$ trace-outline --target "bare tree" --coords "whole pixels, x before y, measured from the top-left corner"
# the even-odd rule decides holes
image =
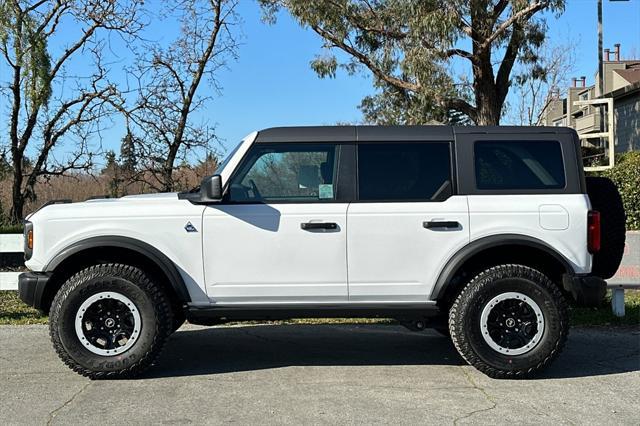
[[[194,120],[193,113],[203,108],[213,95],[202,95],[199,90],[203,80],[208,79],[215,92],[221,90],[215,77],[217,71],[226,65],[228,60],[236,57],[237,42],[231,29],[239,22],[235,12],[237,0],[176,0],[167,2],[167,6],[177,17],[180,23],[180,35],[166,48],[156,43],[146,47],[137,64],[131,72],[137,79],[137,99],[134,106],[125,112],[130,127],[136,136],[140,166],[138,178],[146,180],[155,190],[170,191],[177,189],[174,174],[177,163],[185,162],[188,154],[199,147],[208,149],[215,138],[214,129],[207,119],[199,123]]]
[[[7,95],[10,105],[7,119],[9,130],[8,149],[11,158],[12,188],[11,220],[17,222],[22,219],[25,201],[35,198],[35,185],[40,178],[62,175],[74,170],[91,168],[91,155],[88,144],[92,137],[100,131],[101,122],[121,101],[117,88],[109,82],[102,58],[105,41],[99,37],[100,33],[116,33],[122,36],[133,36],[143,27],[139,19],[141,0],[5,0],[0,3],[0,56],[8,68],[8,81],[1,87],[3,95]],[[84,55],[92,65],[90,75],[66,75],[66,67],[73,58]],[[61,34],[72,39],[57,57],[52,57],[48,45],[49,40]],[[55,160],[53,150],[65,141],[72,143],[75,147],[64,160]]]
[[[515,73],[512,106],[507,114],[508,121],[514,124],[523,125],[537,125],[546,104],[552,96],[561,96],[568,84],[570,77],[575,70],[576,58],[575,46],[579,45],[574,41],[570,40],[566,43],[553,46],[548,40],[534,53],[538,59],[535,63],[523,63]]]

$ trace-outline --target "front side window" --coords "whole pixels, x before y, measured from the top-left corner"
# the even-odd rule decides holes
[[[258,144],[252,148],[236,176],[232,179],[230,189],[230,202],[316,202],[331,201],[336,199],[337,146],[332,144]]]
[[[563,160],[560,143],[556,141],[476,141],[474,147],[475,176],[477,188],[482,190],[519,189],[559,189],[565,187],[565,180]]]
[[[433,142],[392,142],[390,143],[362,143],[358,145],[358,193],[360,201],[440,201],[449,197],[452,192],[450,149],[449,143]]]

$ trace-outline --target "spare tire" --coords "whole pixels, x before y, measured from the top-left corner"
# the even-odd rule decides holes
[[[616,186],[610,179],[603,177],[586,177],[587,191],[593,210],[600,212],[601,226],[601,247],[599,252],[595,253],[593,258],[592,273],[604,279],[611,278],[616,272],[621,262],[624,250],[626,233],[625,224],[626,218],[621,197]]]

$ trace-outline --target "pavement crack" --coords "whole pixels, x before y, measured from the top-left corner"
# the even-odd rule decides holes
[[[479,386],[471,377],[467,371],[464,366],[460,366],[460,370],[461,369],[465,378],[470,384],[472,388],[480,392],[484,396],[486,400],[491,406],[484,408],[476,410],[470,412],[465,415],[455,418],[453,424],[456,425],[461,421],[465,419],[469,418],[479,413],[491,411],[497,407],[497,404],[493,397],[488,394],[485,389]]]
[[[75,393],[65,402],[60,406],[49,413],[47,422],[47,426],[51,424],[58,412],[67,407],[82,393],[92,384],[89,380],[84,386],[83,386]]]

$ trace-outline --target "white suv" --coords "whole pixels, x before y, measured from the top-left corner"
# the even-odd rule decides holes
[[[153,363],[170,334],[185,321],[209,325],[232,320],[277,319],[297,317],[391,317],[417,331],[429,326],[449,334],[463,358],[491,377],[526,377],[547,365],[561,350],[569,333],[567,299],[594,306],[603,299],[606,279],[618,268],[624,242],[624,214],[618,192],[609,180],[584,178],[579,142],[573,130],[561,128],[471,127],[422,126],[410,127],[339,126],[266,129],[247,136],[218,168],[216,175],[204,178],[200,187],[190,192],[93,199],[81,203],[53,202],[28,217],[25,226],[26,273],[20,275],[19,292],[24,302],[50,313],[50,330],[55,350],[71,369],[92,379],[137,375]]]

